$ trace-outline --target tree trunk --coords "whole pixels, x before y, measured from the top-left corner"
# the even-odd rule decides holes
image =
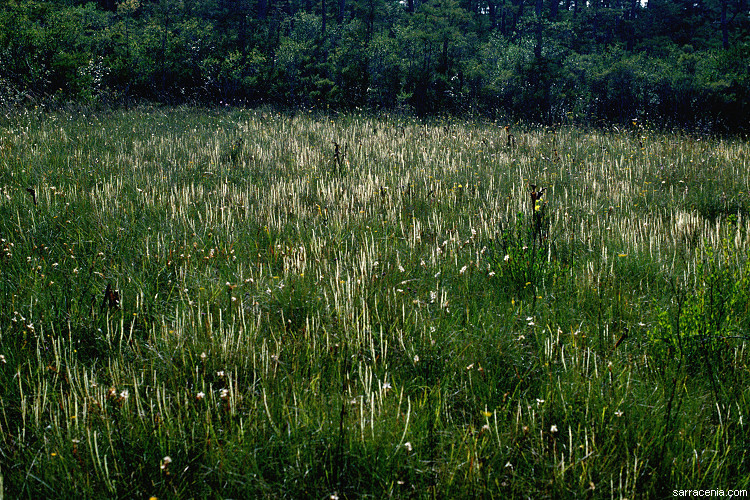
[[[556,21],[558,16],[559,8],[559,0],[550,0],[550,18],[552,21]]]
[[[728,4],[728,0],[721,0],[721,24],[722,42],[724,50],[729,50],[729,42],[728,25],[727,16]]]
[[[117,10],[117,5],[116,5],[114,0],[99,0],[98,4],[99,4],[100,8],[107,11],[113,12]]]
[[[166,90],[166,47],[169,25],[169,13],[165,11],[164,16],[164,23],[162,35],[161,46],[161,62],[161,93],[163,97]]]
[[[513,0],[513,4],[517,5],[517,10],[514,12],[511,11],[511,19],[509,28],[509,32],[515,31],[516,27],[518,21],[522,18],[524,9],[524,0]]]
[[[542,11],[543,7],[543,0],[536,0],[535,12],[537,24],[536,29],[536,44],[534,50],[535,58],[540,59],[542,55],[543,31]]]
[[[367,36],[366,43],[369,44],[374,34],[375,9],[375,0],[369,0],[369,6],[367,28]]]
[[[322,20],[321,31],[321,36],[325,38],[326,30],[326,9],[325,0],[321,0],[321,16]]]

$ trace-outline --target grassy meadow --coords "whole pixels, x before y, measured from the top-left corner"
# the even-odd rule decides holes
[[[563,126],[555,130],[514,124],[377,116],[145,107],[97,113],[28,111],[0,117],[0,498],[660,498],[684,488],[750,489],[750,264],[750,146],[747,141],[658,132],[645,126],[600,130]]]

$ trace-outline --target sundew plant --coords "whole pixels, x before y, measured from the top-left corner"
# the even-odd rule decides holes
[[[544,497],[659,498],[685,488],[746,489],[750,486],[750,372],[746,347],[750,330],[750,187],[747,140],[660,132],[636,123],[626,130],[534,127],[518,124],[457,120],[258,110],[142,107],[108,112],[18,112],[0,118],[0,498],[381,498]]]

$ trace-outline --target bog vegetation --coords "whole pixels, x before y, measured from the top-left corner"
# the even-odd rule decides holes
[[[135,497],[289,497],[293,498],[535,496],[658,497],[676,488],[749,488],[750,394],[747,342],[750,320],[749,148],[746,141],[659,133],[636,123],[623,130],[545,129],[481,121],[419,120],[397,116],[282,114],[269,111],[140,108],[97,114],[28,111],[3,120],[0,155],[0,498]]]

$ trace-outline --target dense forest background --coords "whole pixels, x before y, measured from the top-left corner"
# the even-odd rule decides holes
[[[144,99],[170,103],[186,102],[278,105],[324,109],[400,109],[419,114],[450,113],[502,116],[548,123],[569,122],[594,124],[638,120],[703,129],[747,130],[750,113],[750,18],[747,0],[459,0],[135,0],[87,2],[76,0],[0,1],[0,105],[49,104],[75,102],[115,104]]]

